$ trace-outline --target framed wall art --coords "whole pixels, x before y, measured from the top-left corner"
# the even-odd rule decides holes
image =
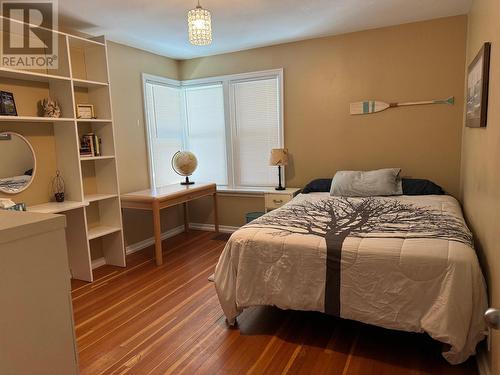
[[[491,43],[485,42],[481,49],[468,68],[467,83],[466,123],[466,126],[474,128],[482,127],[486,127],[487,122],[488,100],[489,75]]]
[[[17,111],[16,107],[13,93],[4,91],[0,91],[0,115],[11,116],[17,116]]]
[[[80,119],[95,119],[94,108],[94,106],[90,104],[77,104],[77,118]]]

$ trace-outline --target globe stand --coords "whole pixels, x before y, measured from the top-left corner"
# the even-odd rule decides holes
[[[188,176],[186,176],[185,179],[185,181],[180,183],[182,185],[191,185],[195,183],[194,181],[190,181]]]

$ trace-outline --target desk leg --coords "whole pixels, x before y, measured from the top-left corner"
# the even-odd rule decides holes
[[[184,213],[184,222],[185,232],[189,232],[189,217],[188,206],[188,202],[184,202],[186,203],[183,203]]]
[[[219,233],[219,223],[218,210],[217,193],[214,193],[213,197],[214,211],[214,220],[215,232],[218,233]]]
[[[163,264],[162,253],[161,227],[159,202],[155,199],[152,206],[153,216],[154,231],[155,243],[155,251],[156,265],[159,266]]]

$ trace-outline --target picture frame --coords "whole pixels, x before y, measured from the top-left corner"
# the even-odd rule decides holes
[[[95,119],[96,117],[95,118],[94,106],[91,104],[77,104],[77,118],[80,119]]]
[[[17,111],[13,93],[4,91],[0,91],[0,115],[5,116],[18,116]]]
[[[467,80],[466,125],[467,127],[474,128],[486,127],[487,123],[488,101],[489,77],[490,63],[491,47],[491,43],[485,42],[480,50],[468,68]]]

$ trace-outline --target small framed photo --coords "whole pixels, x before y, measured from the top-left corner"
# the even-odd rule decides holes
[[[489,75],[490,63],[491,43],[486,42],[481,49],[468,68],[467,83],[466,123],[466,126],[474,128],[482,127],[486,127],[487,122],[488,102]]]
[[[94,106],[90,104],[77,104],[77,118],[80,119],[92,119],[96,118],[94,112]]]
[[[14,96],[12,93],[4,91],[0,91],[0,115],[7,116],[17,116],[17,111],[15,103]]]

